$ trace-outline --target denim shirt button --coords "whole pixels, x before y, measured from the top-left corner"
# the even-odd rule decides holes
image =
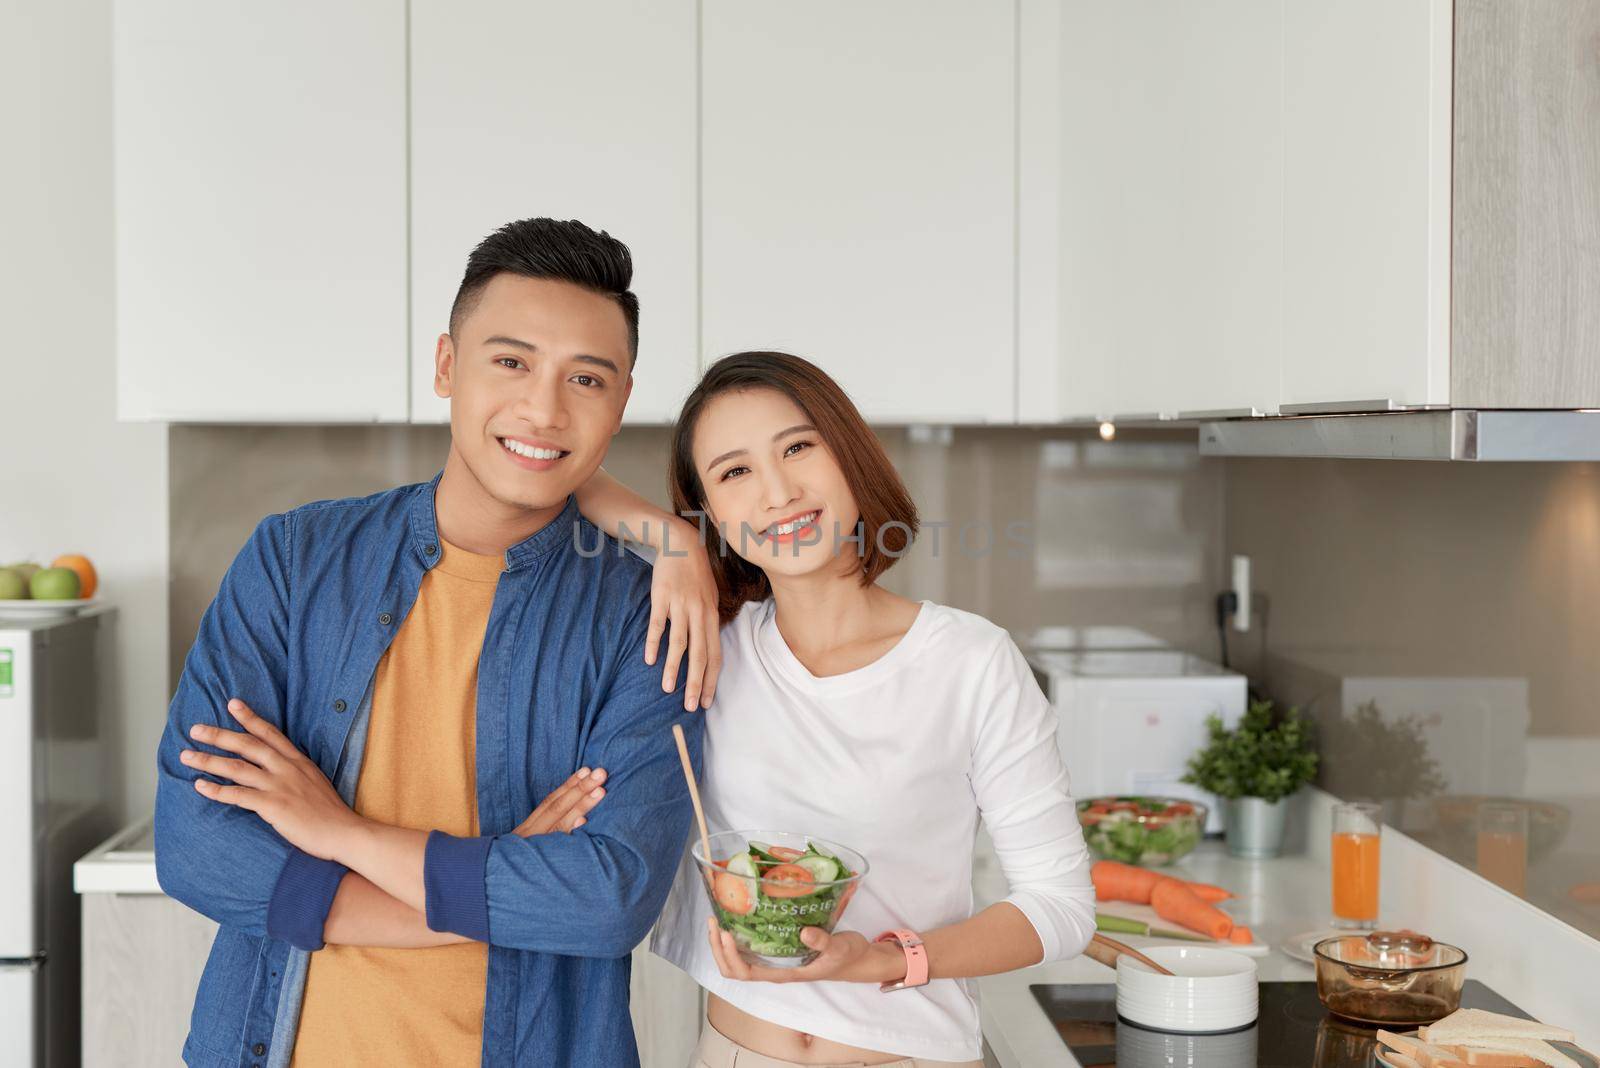
[[[430,543],[425,548],[426,555],[432,556],[436,554],[438,550],[437,545]]]
[[[381,612],[378,616],[378,620],[381,625],[388,626],[392,621],[392,615],[387,612]]]
[[[333,708],[335,712],[341,713],[345,711],[347,706],[345,701],[342,699],[336,699],[333,703]]]
[[[252,1054],[258,1057],[263,1055],[266,1051],[266,1046],[262,1043],[257,1042],[252,1046]]]

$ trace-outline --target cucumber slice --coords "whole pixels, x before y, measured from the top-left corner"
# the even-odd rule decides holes
[[[755,860],[751,854],[747,852],[736,855],[730,859],[726,869],[729,873],[754,879],[758,874]]]
[[[812,854],[833,860],[837,860],[837,856],[824,847],[819,845],[815,841],[807,840],[807,851]]]
[[[827,883],[838,879],[841,873],[841,866],[834,858],[818,855],[806,855],[797,859],[794,863],[810,872],[817,883]]]
[[[770,865],[785,863],[782,859],[771,852],[772,848],[769,844],[752,840],[749,844],[751,853],[758,863],[764,863]]]

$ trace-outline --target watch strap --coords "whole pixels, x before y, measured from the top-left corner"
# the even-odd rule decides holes
[[[892,929],[881,934],[874,939],[874,943],[889,941],[897,942],[904,952],[906,960],[906,975],[901,980],[880,984],[880,991],[887,992],[924,986],[929,982],[929,967],[927,954],[922,939],[915,932],[908,929]]]

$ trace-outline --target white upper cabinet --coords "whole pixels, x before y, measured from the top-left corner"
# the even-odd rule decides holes
[[[694,0],[587,0],[582,4],[509,0],[462,5],[436,0],[411,0],[411,397],[415,422],[447,421],[449,403],[433,395],[436,340],[448,327],[449,312],[472,248],[506,222],[536,216],[577,219],[628,244],[641,308],[640,347],[627,421],[664,422],[673,419],[697,371],[696,6]]]
[[[1263,410],[1274,406],[1281,325],[1282,140],[1279,101],[1281,20],[1278,0],[1197,4],[1179,0],[1127,4],[1084,0],[1023,0],[1021,99],[1020,420],[1027,422],[1206,409]]]
[[[1453,0],[1013,0],[815,0],[482,0],[361,0],[245,6],[189,0],[114,0],[119,413],[123,418],[211,421],[446,421],[449,403],[433,395],[434,354],[472,247],[504,223],[533,216],[579,219],[629,244],[641,306],[641,341],[627,421],[669,423],[703,367],[731,350],[784,349],[818,362],[875,422],[1044,423],[1086,418],[1449,404],[1451,398],[1452,150],[1483,156],[1479,138],[1452,145]],[[1458,381],[1493,382],[1503,359],[1482,339]],[[1472,311],[1498,301],[1492,274],[1467,272]],[[1545,403],[1582,390],[1528,393]]]
[[[1284,405],[1374,406],[1448,403],[1450,207],[1450,0],[1229,0],[1219,3],[1022,0],[1020,96],[1019,417],[1024,422],[1116,415],[1274,412]]]
[[[1013,4],[944,0],[830,0],[801,4],[771,0],[704,0],[702,13],[703,355],[707,362],[734,350],[776,348],[800,354],[834,374],[868,418],[884,421],[1011,422],[1015,417],[1015,13]]]
[[[401,0],[356,0],[335,4],[293,0],[244,6],[207,0],[119,0],[115,7],[114,71],[119,418],[131,419],[269,421],[403,421],[409,412],[402,363],[406,352],[405,5]]]
[[[1285,126],[1284,267],[1285,288],[1282,404],[1373,408],[1387,404],[1449,404],[1450,333],[1452,0],[1288,0],[1284,4],[1284,112]]]

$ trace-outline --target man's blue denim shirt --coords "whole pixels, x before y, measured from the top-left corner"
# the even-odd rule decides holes
[[[670,727],[681,721],[698,771],[703,717],[683,710],[682,684],[668,694],[642,654],[650,610],[650,567],[584,521],[571,497],[557,520],[507,551],[482,646],[476,706],[477,838],[431,834],[424,862],[428,924],[489,943],[482,1063],[486,1065],[638,1065],[629,1011],[630,953],[658,916],[688,838],[691,807]],[[345,868],[301,853],[252,812],[207,800],[192,788],[196,773],[177,760],[195,722],[235,728],[225,702],[237,696],[278,726],[327,773],[347,803],[355,797],[377,664],[414,603],[423,576],[441,557],[435,514],[435,479],[362,498],[318,502],[264,518],[225,575],[187,656],[160,745],[155,827],[157,873],[162,890],[220,924],[197,994],[183,1060],[210,1068],[288,1065],[297,1028],[309,953],[321,947],[324,921]],[[582,765],[607,769],[607,796],[577,832],[522,838],[512,833],[538,802]]]

